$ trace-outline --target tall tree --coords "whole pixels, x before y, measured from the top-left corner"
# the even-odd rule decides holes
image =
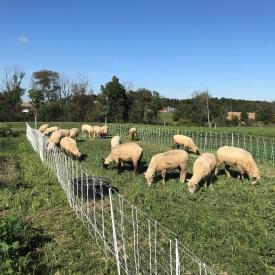
[[[118,122],[123,122],[127,120],[128,114],[127,98],[126,91],[124,87],[119,81],[119,79],[115,76],[113,76],[111,81],[101,86],[101,93],[100,97],[102,106],[104,106],[106,113],[106,115],[109,121]]]

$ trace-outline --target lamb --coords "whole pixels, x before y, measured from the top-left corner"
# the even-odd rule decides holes
[[[199,149],[198,148],[195,144],[193,140],[190,137],[182,135],[174,135],[173,138],[173,150],[176,146],[178,147],[182,145],[185,151],[190,151],[198,155],[200,155]]]
[[[212,178],[216,171],[216,158],[213,154],[209,153],[204,153],[198,157],[195,161],[193,165],[193,173],[192,177],[189,181],[188,184],[188,188],[190,193],[194,193],[197,188],[200,181],[202,180],[206,180],[208,179],[211,183],[212,179]]]
[[[108,129],[109,127],[105,125],[101,127],[100,136],[104,138],[105,137],[106,137],[108,133]]]
[[[113,161],[117,163],[118,171],[119,172],[120,170],[121,162],[130,161],[132,161],[134,169],[133,174],[133,176],[135,176],[140,165],[141,159],[143,154],[143,150],[138,144],[131,142],[127,142],[129,143],[120,144],[112,150],[108,156],[104,159],[105,158],[102,158],[103,168],[107,168],[109,164]]]
[[[120,144],[121,144],[121,137],[119,136],[114,136],[113,138],[112,136],[111,143],[111,150],[112,150]]]
[[[42,133],[48,128],[49,128],[49,124],[44,124],[40,126],[38,130],[41,134]]]
[[[63,137],[69,136],[70,132],[68,129],[61,129],[57,130],[61,132],[59,133],[61,133]]]
[[[89,134],[89,130],[93,127],[91,125],[85,124],[81,126],[82,135],[86,133],[87,134]]]
[[[161,172],[163,182],[163,186],[165,183],[165,178],[167,170],[176,169],[177,167],[180,171],[180,182],[184,182],[186,177],[187,171],[188,153],[182,150],[171,150],[166,152],[157,154],[152,157],[147,170],[144,174],[146,179],[149,186],[151,186],[154,176],[157,172]]]
[[[56,130],[58,131],[54,131],[51,135],[47,142],[48,144],[48,145],[47,149],[49,150],[53,148],[55,144],[56,145],[57,145],[61,142],[60,141],[63,137],[63,136],[60,130]]]
[[[224,163],[225,165],[225,172],[228,178],[229,177],[230,177],[229,167],[235,165],[239,169],[240,173],[241,180],[244,180],[244,173],[246,173],[252,180],[252,184],[256,184],[257,182],[260,178],[260,172],[251,154],[247,151],[241,148],[230,146],[223,146],[218,149],[217,154],[217,167],[218,167]]]
[[[108,132],[108,126],[101,126],[103,127],[98,126],[94,126],[93,129],[93,137],[106,137]]]
[[[129,132],[129,133],[131,140],[135,140],[137,133],[137,129],[134,127],[130,129]]]
[[[81,153],[80,153],[75,140],[69,137],[63,137],[60,142],[60,146],[61,150],[67,153],[67,154],[71,154],[74,158],[79,159],[80,159],[81,155]]]
[[[73,128],[69,130],[69,136],[70,138],[74,138],[76,141],[79,135],[79,129],[77,128]]]
[[[49,136],[51,133],[58,130],[58,127],[49,127],[51,128],[47,128],[43,133],[43,135]]]

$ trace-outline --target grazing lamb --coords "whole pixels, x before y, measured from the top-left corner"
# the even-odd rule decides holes
[[[183,146],[184,150],[193,152],[194,153],[198,155],[200,154],[198,147],[195,145],[194,141],[190,137],[182,135],[174,135],[173,138],[173,150],[176,146],[178,146],[176,147]]]
[[[216,169],[216,158],[213,154],[209,153],[204,153],[198,157],[195,161],[193,165],[193,175],[191,179],[189,180],[188,184],[188,188],[190,193],[194,193],[197,188],[200,181],[204,179],[205,180],[209,179],[209,181],[211,181]]]
[[[121,144],[114,148],[106,158],[102,158],[103,166],[103,168],[107,168],[109,164],[113,161],[117,163],[118,167],[118,172],[119,172],[122,160],[123,162],[128,161],[132,161],[134,169],[133,174],[134,175],[136,175],[139,165],[140,167],[140,162],[143,154],[143,150],[142,149],[138,144],[130,142],[122,144]]]
[[[89,134],[89,130],[93,127],[91,125],[85,124],[81,126],[82,135],[85,134]]]
[[[56,145],[59,145],[60,141],[63,137],[62,132],[59,130],[55,131],[51,134],[51,135],[49,139],[47,141],[48,145],[47,149],[49,150],[53,148],[55,144]]]
[[[57,131],[61,131],[59,132],[61,133],[63,137],[69,136],[70,132],[69,130],[65,129],[60,129]]]
[[[38,130],[41,134],[42,133],[48,128],[49,128],[49,124],[44,124],[40,126]]]
[[[260,178],[260,172],[251,154],[245,150],[237,147],[227,146],[223,146],[218,149],[217,154],[217,167],[223,164],[225,164],[225,170],[227,177],[230,177],[229,168],[231,166],[237,165],[236,166],[240,172],[241,181],[242,180],[244,180],[244,173],[247,173],[248,177],[252,179],[252,183],[255,184]]]
[[[180,171],[180,180],[182,183],[185,181],[187,170],[188,153],[182,150],[171,150],[166,152],[157,154],[152,157],[147,170],[144,174],[146,179],[149,186],[151,186],[153,180],[156,173],[161,172],[162,177],[163,181],[163,186],[165,183],[165,178],[167,170],[176,169],[177,167]]]
[[[74,138],[76,141],[79,135],[79,129],[77,128],[73,128],[69,130],[69,136],[70,138]]]
[[[43,135],[49,136],[51,133],[58,130],[58,127],[49,127],[51,128],[47,128],[43,133]]]
[[[108,129],[109,127],[105,125],[101,127],[100,135],[102,138],[106,138],[106,137],[108,133]]]
[[[79,159],[81,157],[81,153],[79,151],[77,147],[76,141],[73,139],[69,137],[63,137],[60,142],[60,146],[61,150],[67,153],[67,154],[71,154],[74,158]]]
[[[111,143],[111,150],[112,150],[118,146],[120,143],[121,145],[121,137],[119,136],[114,136],[113,138],[112,136]]]
[[[129,131],[129,133],[131,140],[135,140],[137,133],[137,129],[133,127],[133,129],[132,127]]]

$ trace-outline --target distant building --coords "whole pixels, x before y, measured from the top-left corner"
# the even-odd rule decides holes
[[[168,106],[159,111],[160,112],[166,113],[170,112],[174,113],[176,110],[176,108]]]
[[[21,106],[21,112],[24,113],[30,113],[33,109],[34,108],[32,104],[28,102],[22,102],[20,108]]]
[[[237,117],[240,121],[241,119],[241,112],[228,112],[227,115],[226,119],[229,121],[230,121],[235,117]],[[248,118],[248,120],[255,120],[255,112],[247,112]]]

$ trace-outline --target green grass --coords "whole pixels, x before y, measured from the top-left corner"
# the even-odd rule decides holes
[[[78,144],[81,153],[87,154],[87,158],[80,165],[90,173],[107,177],[112,179],[113,183],[126,198],[152,217],[176,233],[181,241],[199,257],[219,272],[223,271],[229,274],[274,274],[275,262],[274,246],[275,232],[275,189],[274,180],[275,176],[274,167],[259,162],[259,167],[263,176],[259,185],[253,186],[249,181],[241,182],[233,178],[228,179],[219,174],[217,181],[210,187],[201,189],[193,195],[189,194],[186,184],[179,184],[177,173],[170,176],[164,187],[160,180],[154,183],[152,189],[148,187],[142,174],[132,178],[132,173],[127,169],[119,174],[114,166],[106,170],[102,169],[100,158],[109,154],[110,139],[90,139],[82,137]],[[46,242],[42,248],[41,263],[46,266],[50,273],[58,272],[62,274],[75,273],[105,274],[116,271],[114,265],[111,261],[104,261],[102,252],[95,246],[92,238],[86,231],[67,204],[66,199],[56,178],[45,169],[40,162],[39,158],[23,136],[12,138],[6,138],[0,139],[0,144],[5,149],[1,152],[2,156],[14,158],[18,175],[14,176],[14,184],[9,184],[1,187],[0,198],[0,215],[16,215],[20,217],[31,217],[33,226],[44,230],[47,235],[51,236],[51,241]],[[144,150],[143,165],[146,166],[153,154],[167,150],[166,146],[137,141]],[[68,128],[81,125],[80,123],[64,123],[61,127]],[[190,154],[189,173],[196,157]],[[18,126],[23,128],[21,123],[12,126]]]

